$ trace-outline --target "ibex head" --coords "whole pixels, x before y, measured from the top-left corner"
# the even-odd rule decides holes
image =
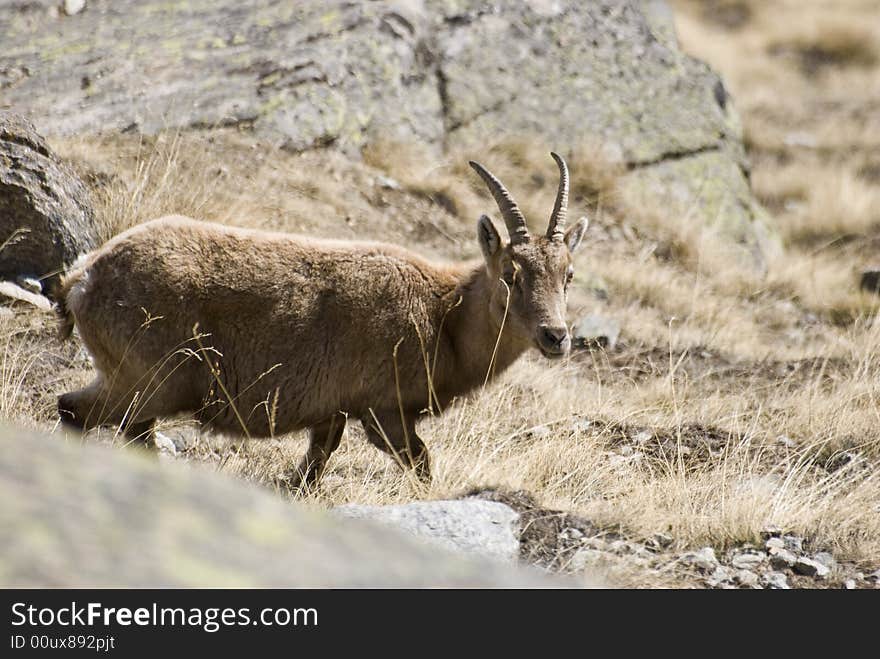
[[[545,236],[533,236],[529,233],[523,214],[503,184],[484,167],[473,161],[469,163],[486,183],[498,206],[507,228],[511,241],[505,245],[489,216],[483,214],[478,220],[478,237],[491,281],[497,281],[491,292],[490,307],[492,315],[499,327],[504,324],[505,332],[527,344],[536,346],[547,358],[563,357],[569,350],[571,342],[565,318],[568,286],[573,276],[572,253],[577,249],[588,226],[588,221],[585,216],[565,232],[569,186],[568,168],[564,160],[555,153],[551,153],[560,170],[560,180],[556,200]]]

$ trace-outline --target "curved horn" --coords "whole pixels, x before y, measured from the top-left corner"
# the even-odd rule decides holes
[[[497,178],[477,162],[469,161],[469,165],[479,174],[488,187],[498,206],[506,225],[512,244],[529,242],[529,235],[524,216],[510,194],[498,178]]]
[[[564,159],[555,152],[551,152],[551,155],[556,162],[560,172],[560,177],[557,195],[553,211],[551,215],[547,232],[547,238],[556,241],[562,241],[564,234],[564,229],[566,221],[569,191],[569,174],[567,165]]]

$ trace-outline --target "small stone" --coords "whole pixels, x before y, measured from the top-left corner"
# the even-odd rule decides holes
[[[622,554],[630,552],[630,544],[623,540],[614,540],[608,544],[608,549],[616,554]]]
[[[763,538],[775,538],[781,536],[783,531],[780,527],[771,524],[766,526],[762,531],[761,534]]]
[[[786,576],[780,572],[768,572],[762,576],[761,580],[769,589],[790,589]]]
[[[643,430],[632,437],[632,441],[636,443],[641,445],[646,443],[652,439],[654,434],[647,430]]]
[[[834,568],[836,564],[836,562],[832,554],[828,552],[818,552],[813,556],[813,560],[817,561],[826,567],[830,570]]]
[[[86,4],[85,0],[64,0],[63,7],[64,13],[69,16],[75,15],[80,12],[84,9]]]
[[[572,431],[575,433],[579,433],[584,434],[589,432],[592,428],[592,422],[588,419],[579,418],[574,421],[572,425]]]
[[[42,287],[39,280],[34,278],[23,276],[16,277],[16,284],[21,288],[31,293],[38,295],[42,295]]]
[[[178,454],[178,447],[172,438],[158,431],[154,433],[154,442],[158,450],[173,456]]]
[[[800,147],[810,149],[816,148],[818,144],[815,136],[810,133],[803,131],[795,131],[785,134],[783,140],[786,146],[795,147]]]
[[[52,312],[52,306],[50,301],[45,297],[38,293],[36,294],[10,281],[0,281],[0,302],[10,305],[16,305],[20,303],[27,303],[43,311]]]
[[[857,584],[855,580],[853,579],[847,579],[844,583],[844,588],[848,590],[858,589],[857,588]]]
[[[736,572],[735,577],[736,581],[741,585],[751,587],[758,586],[759,582],[759,578],[757,574],[749,570],[743,569]]]
[[[584,534],[579,530],[575,528],[568,528],[563,531],[566,537],[570,539],[579,540],[583,538]]]
[[[731,562],[733,567],[742,570],[747,570],[756,568],[764,562],[766,555],[763,553],[748,553],[738,554],[734,556]]]
[[[732,571],[727,567],[719,565],[707,579],[707,583],[711,588],[716,588],[727,582],[731,581],[733,577]]]
[[[599,347],[611,350],[616,346],[620,333],[620,324],[616,319],[597,314],[588,314],[575,323],[572,333],[573,346],[584,348]]]
[[[648,543],[655,547],[661,549],[670,547],[673,544],[674,540],[671,536],[665,533],[659,532],[661,533],[655,533],[650,539]]]
[[[545,425],[541,425],[532,428],[528,430],[526,434],[530,439],[537,440],[545,439],[549,437],[551,433],[550,428]]]
[[[797,445],[797,443],[786,435],[779,435],[776,441],[787,448],[795,448]]]
[[[796,536],[790,535],[786,535],[782,538],[785,544],[785,548],[791,551],[795,552],[799,552],[803,551],[803,542],[802,538]]]
[[[778,569],[783,569],[792,567],[798,560],[797,556],[785,549],[779,549],[771,552],[770,563],[773,568]]]
[[[700,550],[683,554],[680,560],[685,563],[693,566],[703,571],[710,571],[717,567],[718,563],[713,547],[705,547]]]
[[[385,189],[396,190],[400,190],[401,186],[399,182],[393,178],[382,175],[380,175],[375,178],[375,185],[381,188]]]
[[[784,549],[785,545],[784,541],[778,537],[772,537],[767,540],[765,544],[765,548],[771,553],[775,550],[780,549]]]
[[[606,560],[607,554],[599,550],[583,548],[577,551],[572,557],[567,566],[568,570],[575,572],[581,572]]]
[[[829,568],[817,561],[804,557],[798,558],[793,566],[793,569],[796,573],[807,576],[814,576],[819,578],[823,578],[828,575],[830,571]]]

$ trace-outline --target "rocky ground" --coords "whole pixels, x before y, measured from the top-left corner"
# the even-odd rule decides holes
[[[541,508],[527,492],[480,491],[470,495],[506,503],[520,513],[520,555],[523,561],[551,571],[567,574],[606,574],[610,582],[636,587],[645,585],[640,580],[646,571],[652,573],[656,583],[687,583],[693,586],[712,588],[784,589],[795,588],[880,588],[880,569],[867,574],[859,565],[848,562],[838,562],[830,552],[811,546],[811,541],[771,526],[763,531],[759,542],[736,545],[720,551],[711,546],[686,551],[674,550],[675,538],[665,533],[658,533],[648,538],[636,538],[619,528],[600,528],[587,519],[569,513]]]

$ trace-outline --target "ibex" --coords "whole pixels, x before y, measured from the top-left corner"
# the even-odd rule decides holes
[[[573,275],[572,256],[588,225],[585,217],[565,232],[570,177],[564,159],[553,153],[561,179],[546,235],[531,236],[522,212],[502,183],[479,163],[470,162],[494,196],[511,238],[506,245],[488,216],[478,218],[477,237],[484,259],[470,264],[434,264],[398,246],[375,242],[349,242],[233,228],[170,215],[126,230],[81,260],[62,282],[62,338],[76,326],[98,373],[91,385],[58,397],[60,420],[82,430],[104,423],[122,427],[129,438],[151,444],[156,417],[192,413],[205,427],[248,437],[264,437],[309,427],[311,442],[296,475],[298,485],[316,485],[351,416],[361,421],[370,442],[429,480],[429,454],[415,430],[416,419],[428,410],[437,410],[506,369],[531,346],[552,359],[566,354],[571,346],[565,318],[567,290]]]

